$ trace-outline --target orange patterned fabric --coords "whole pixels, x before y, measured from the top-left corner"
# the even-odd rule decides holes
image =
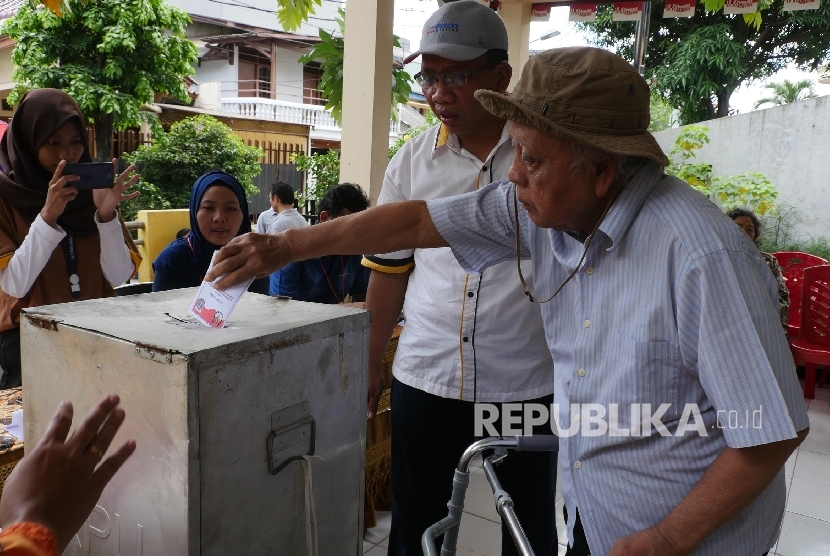
[[[0,532],[0,552],[4,556],[57,556],[57,550],[55,538],[49,529],[40,524],[28,522],[14,524]]]

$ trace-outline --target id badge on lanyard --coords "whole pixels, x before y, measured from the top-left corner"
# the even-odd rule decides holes
[[[69,275],[70,289],[73,300],[79,300],[81,296],[80,281],[78,273],[77,256],[75,245],[74,236],[68,234],[62,243],[68,271]]]

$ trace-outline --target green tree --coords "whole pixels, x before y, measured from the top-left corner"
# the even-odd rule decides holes
[[[650,124],[648,130],[653,133],[671,128],[676,122],[674,112],[674,107],[659,95],[653,92],[651,95],[650,108]]]
[[[322,6],[322,0],[277,0],[277,16],[281,25],[287,32],[295,32],[309,16],[314,13],[315,6]]]
[[[781,105],[791,103],[810,98],[816,97],[812,80],[807,79],[793,82],[785,79],[782,83],[770,83],[764,86],[772,91],[772,96],[763,98],[757,101],[754,106],[756,109],[765,104]]]
[[[296,166],[298,170],[306,172],[307,177],[314,178],[307,181],[306,188],[298,200],[302,207],[309,201],[320,202],[330,188],[338,184],[340,172],[340,153],[334,149],[323,154],[315,153],[309,155],[301,154],[294,154],[291,160]]]
[[[264,156],[261,149],[244,145],[243,141],[227,126],[211,116],[201,115],[184,119],[172,125],[168,133],[156,134],[152,145],[143,145],[135,152],[124,156],[128,162],[139,166],[141,177],[137,188],[142,194],[124,209],[125,219],[129,220],[138,210],[149,209],[188,208],[191,187],[198,177],[210,169],[219,168],[238,179],[245,189],[249,196],[258,192],[252,181],[262,171],[258,161]]]
[[[667,174],[676,176],[685,181],[695,189],[708,197],[711,195],[712,169],[710,165],[690,162],[696,158],[696,152],[709,142],[708,130],[705,126],[689,125],[683,128],[677,138],[670,154],[671,165],[665,169]]]
[[[424,132],[433,126],[439,123],[437,116],[430,110],[425,116],[426,122],[421,126],[409,129],[406,134],[396,140],[394,144],[390,147],[388,156],[390,160],[405,143]]]
[[[687,124],[730,115],[730,96],[742,84],[764,79],[791,63],[802,69],[815,70],[830,59],[830,2],[823,2],[819,9],[791,12],[783,12],[783,0],[760,0],[760,12],[742,16],[725,15],[719,11],[725,0],[705,0],[705,10],[700,4],[693,18],[664,18],[659,3],[652,9],[645,63],[647,76],[656,78],[655,90],[680,110],[680,122]],[[617,52],[632,61],[635,24],[628,22],[612,22],[612,5],[599,6],[596,23],[581,24],[581,29],[593,35],[592,41],[597,45]]]
[[[343,82],[345,27],[345,11],[339,7],[336,20],[341,33],[339,37],[323,29],[318,30],[321,42],[314,46],[313,50],[299,59],[300,63],[307,64],[313,61],[319,62],[323,70],[318,88],[322,93],[327,102],[326,109],[330,110],[333,118],[339,125],[342,119]],[[399,103],[407,103],[411,89],[411,77],[401,68],[392,68],[393,85],[391,91],[393,110],[393,117],[397,117],[395,106]],[[393,35],[393,47],[400,47],[399,37]]]
[[[186,13],[168,5],[162,0],[93,0],[86,2],[70,0],[66,5],[72,9],[59,15],[42,5],[24,3],[15,15],[3,24],[2,33],[18,41],[12,53],[14,89],[9,96],[9,102],[17,102],[26,91],[35,88],[50,87],[64,90],[76,100],[87,118],[94,124],[98,160],[111,159],[111,130],[138,126],[148,116],[140,110],[143,105],[153,102],[155,92],[162,92],[183,100],[189,100],[183,78],[194,74],[193,64],[198,60],[195,46],[184,36],[184,28],[190,21]]]

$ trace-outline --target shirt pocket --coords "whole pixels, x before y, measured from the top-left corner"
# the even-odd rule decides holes
[[[638,341],[617,330],[613,330],[611,336],[611,346],[615,363],[612,364],[613,378],[608,385],[610,389],[606,390],[608,402],[617,404],[620,424],[626,426],[631,424],[631,404],[650,404],[651,415],[657,414],[662,404],[670,404],[660,420],[666,425],[678,419],[683,410],[679,407],[680,355],[679,346],[673,342],[662,340]],[[645,416],[645,410],[641,405],[639,414]]]

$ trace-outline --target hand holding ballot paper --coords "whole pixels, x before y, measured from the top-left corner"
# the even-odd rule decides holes
[[[224,290],[217,290],[211,283],[204,280],[198,290],[190,309],[190,314],[196,318],[203,325],[214,328],[222,328],[234,307],[245,292],[253,280],[251,279],[245,282]],[[217,251],[214,255],[210,265],[212,269]]]

